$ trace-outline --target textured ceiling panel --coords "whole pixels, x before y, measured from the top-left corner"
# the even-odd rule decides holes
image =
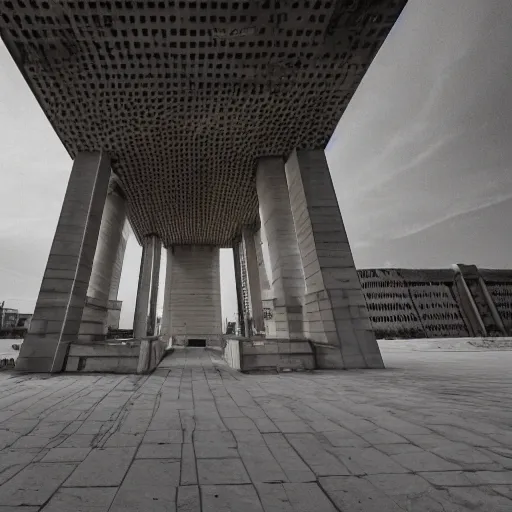
[[[132,225],[139,236],[156,232],[166,245],[196,243],[229,246],[243,224],[255,223],[258,214],[254,175],[256,158],[261,155],[287,155],[295,147],[324,147],[370,63],[407,0],[276,1],[128,1],[0,0],[0,28],[4,39],[50,121],[72,157],[80,150],[108,150],[128,198]]]

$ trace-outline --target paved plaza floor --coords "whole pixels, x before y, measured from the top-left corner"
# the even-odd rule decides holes
[[[229,512],[399,512],[512,511],[512,352],[383,352],[388,370],[294,373],[275,375],[244,375],[231,370],[215,355],[201,348],[176,351],[150,376],[78,375],[22,375],[9,371],[0,372],[0,512],[68,512],[151,512]]]

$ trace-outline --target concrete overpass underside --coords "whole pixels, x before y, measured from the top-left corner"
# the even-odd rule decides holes
[[[178,247],[191,246],[199,266],[208,259],[218,270],[218,257],[199,257],[200,246],[242,248],[240,290],[246,291],[240,316],[252,319],[245,329],[281,339],[304,338],[340,348],[341,338],[348,337],[358,346],[340,357],[327,356],[326,366],[345,367],[382,366],[382,361],[368,327],[368,316],[323,152],[326,143],[374,57],[407,0],[219,1],[122,1],[0,0],[1,36],[55,130],[75,162],[30,333],[19,367],[59,371],[65,363],[66,346],[79,336],[89,340],[106,335],[106,312],[117,299],[117,289],[111,290],[124,254],[124,221],[127,217],[143,249],[135,327],[137,337],[154,331],[156,310],[155,275],[162,245],[169,251],[163,325],[169,336],[191,337],[190,324],[183,333],[173,331],[171,309],[186,307],[183,292],[173,298],[173,284],[189,282],[169,269]],[[188,294],[218,300],[218,274],[211,279],[213,288]],[[112,202],[123,200],[122,216]],[[215,319],[212,335],[221,335]],[[379,354],[374,362],[365,352]],[[221,311],[215,304],[209,310]]]

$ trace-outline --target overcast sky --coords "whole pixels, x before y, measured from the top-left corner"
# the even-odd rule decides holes
[[[390,266],[421,267],[445,267],[455,262],[473,263],[483,267],[512,268],[512,169],[512,2],[508,0],[411,0],[374,62],[328,144],[327,153],[339,202],[358,268]],[[6,305],[28,312],[33,311],[71,168],[71,161],[8,54],[0,42],[0,301],[6,300]],[[123,302],[122,326],[131,328],[141,252],[133,236],[128,244],[119,297]],[[232,318],[236,307],[231,251],[221,251],[223,317]]]

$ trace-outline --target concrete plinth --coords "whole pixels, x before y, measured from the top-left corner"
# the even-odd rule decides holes
[[[154,248],[155,246],[152,235],[144,238],[143,242],[141,262],[134,317],[134,322],[133,329],[135,338],[142,338],[147,336],[148,326],[148,310],[149,306],[152,276],[152,272],[154,256]]]
[[[57,227],[30,328],[22,346],[16,366],[18,370],[38,372],[58,372],[62,370],[69,343],[77,339],[84,309],[110,176],[110,161],[106,153],[94,152],[83,152],[78,154],[74,162]]]
[[[109,321],[109,301],[117,301],[117,294],[126,244],[127,231],[125,227],[126,221],[126,204],[124,196],[116,177],[112,176],[110,180],[108,193],[106,199],[101,222],[100,231],[87,293],[87,298],[79,333],[79,339],[83,341],[95,341],[105,339],[108,329]]]
[[[275,337],[284,339],[297,338],[303,337],[302,307],[304,291],[304,281],[301,261],[290,204],[284,166],[284,162],[281,158],[265,157],[258,161],[256,180],[257,191],[260,208],[261,228],[264,232],[268,247],[273,305],[273,322],[275,326]]]
[[[219,248],[210,246],[176,246],[167,252],[172,260],[171,265],[170,304],[171,334],[176,344],[187,344],[193,340],[201,340],[210,345],[220,345],[220,341],[222,325],[220,291],[220,279]]]
[[[366,304],[340,212],[325,155],[323,150],[308,151],[294,151],[286,164],[286,173],[290,200],[303,269],[306,288],[305,301],[305,335],[316,343],[317,366],[321,368],[383,368],[383,362],[372,329]]]

